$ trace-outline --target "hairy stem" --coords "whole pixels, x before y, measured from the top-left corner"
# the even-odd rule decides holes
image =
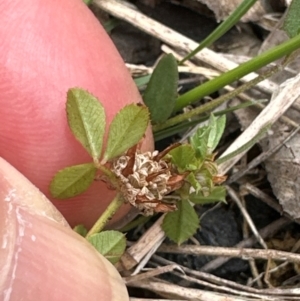
[[[175,125],[180,123],[200,114],[212,111],[216,107],[220,105],[226,101],[233,98],[237,96],[241,93],[253,87],[258,83],[271,76],[283,67],[281,66],[276,66],[271,68],[262,74],[258,76],[252,80],[242,85],[234,90],[211,101],[210,102],[184,113],[175,116],[169,119],[164,123],[157,125],[153,125],[153,132],[157,132]]]
[[[101,232],[105,226],[121,206],[124,202],[124,201],[121,195],[119,194],[116,195],[116,196],[108,206],[106,209],[93,226],[87,234],[86,237],[87,238],[94,234]]]

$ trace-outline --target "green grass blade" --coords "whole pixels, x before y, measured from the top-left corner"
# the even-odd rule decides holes
[[[178,97],[176,103],[174,111],[177,111],[194,102],[206,96],[235,81],[252,72],[257,70],[262,67],[282,57],[291,53],[300,47],[300,35],[297,36],[263,53],[233,69],[201,85]]]
[[[179,62],[179,64],[183,64],[183,63],[191,58],[203,49],[209,46],[223,35],[234,26],[249,9],[254,5],[257,0],[245,0],[218,26],[207,38],[206,38],[202,41],[198,47],[190,53],[183,59]]]

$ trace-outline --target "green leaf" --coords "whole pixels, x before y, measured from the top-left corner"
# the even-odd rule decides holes
[[[107,33],[111,33],[111,31],[117,27],[120,23],[120,20],[115,18],[110,18],[110,19],[103,24],[102,23],[103,27]],[[87,0],[91,2],[93,1],[91,0]]]
[[[167,214],[166,215],[163,222],[162,227],[167,237],[179,245],[191,237],[195,234],[199,226],[199,219],[194,209],[189,202],[190,201],[184,200],[186,201],[178,201],[178,210]]]
[[[200,184],[196,178],[194,173],[192,171],[185,179],[196,191],[197,192],[201,189],[201,185]]]
[[[209,125],[210,130],[207,143],[208,151],[210,154],[214,151],[218,144],[224,132],[226,123],[226,116],[224,115],[218,118],[217,118],[212,114],[210,118]]]
[[[225,128],[226,120],[225,114],[217,119],[214,115],[211,115],[209,120],[209,124],[206,126],[200,127],[194,135],[190,139],[190,143],[195,151],[197,157],[203,160],[207,158],[207,156],[211,155],[214,150],[217,146],[223,134]]]
[[[98,99],[88,92],[80,88],[73,88],[68,90],[67,97],[67,102],[66,106],[68,122],[70,128],[72,132],[76,138],[83,146],[87,150],[91,157],[95,160],[99,159],[101,152],[105,127],[105,114],[104,109],[102,105],[98,100]]]
[[[152,123],[161,123],[167,120],[171,114],[174,108],[177,95],[178,77],[177,63],[176,60],[172,54],[168,54],[160,60],[152,74],[151,78],[143,96],[143,100],[148,107],[150,111],[151,119]]]
[[[193,148],[188,144],[183,144],[173,149],[169,152],[167,156],[171,156],[172,163],[177,167],[179,172],[182,173],[185,171],[189,171],[196,170],[198,166],[198,162],[195,156],[195,152]]]
[[[85,237],[88,231],[87,230],[85,226],[81,224],[77,225],[72,229],[75,231],[75,232],[84,237]]]
[[[292,38],[298,35],[300,30],[300,0],[293,0],[290,5],[284,22],[283,28],[286,32],[290,38]]]
[[[104,231],[100,233],[94,234],[87,238],[87,239],[99,252],[100,253],[113,264],[117,263],[124,252],[126,247],[126,242],[125,235],[118,231],[109,230],[111,231]]]
[[[213,203],[221,201],[222,202],[226,203],[226,190],[224,186],[217,186],[213,188],[211,192],[208,196],[204,196],[201,191],[199,191],[190,195],[190,201],[196,204],[201,204],[201,205]]]
[[[93,0],[83,0],[83,1],[86,5],[90,5],[91,4]]]
[[[147,84],[148,84],[149,80],[150,80],[151,76],[149,73],[148,75],[142,76],[134,79],[134,81],[136,85],[138,88]]]
[[[55,175],[50,184],[50,191],[52,196],[56,198],[62,199],[72,197],[80,194],[86,190],[92,183],[95,177],[97,169],[95,167],[93,163],[89,163],[85,164],[77,165],[65,168],[61,170]]]
[[[107,144],[103,160],[104,163],[109,160],[122,154],[126,151],[131,147],[137,144],[141,139],[146,131],[149,120],[149,113],[148,109],[144,106],[136,104],[131,104],[126,106],[122,109],[118,113],[113,120],[110,126]]]
[[[196,131],[196,132],[190,139],[190,143],[194,150],[195,150],[196,156],[196,157],[201,159],[202,160],[206,159],[206,158],[208,151],[208,147],[207,147],[210,130],[208,127],[209,126],[204,126],[200,128]]]

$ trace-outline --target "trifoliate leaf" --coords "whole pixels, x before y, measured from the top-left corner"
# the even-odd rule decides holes
[[[210,154],[214,151],[218,144],[222,136],[225,129],[226,121],[226,115],[222,115],[221,117],[217,118],[213,115],[211,115],[209,123],[209,127],[210,131],[209,133],[207,145],[208,149],[208,153]]]
[[[61,199],[72,197],[80,194],[86,190],[92,183],[95,177],[97,169],[95,167],[93,163],[88,163],[86,164],[77,165],[65,168],[61,170],[55,175],[50,184],[50,191],[53,197]]]
[[[190,201],[196,204],[201,204],[201,205],[213,203],[218,202],[222,202],[226,203],[226,190],[224,186],[217,186],[213,188],[211,192],[208,196],[204,196],[202,192],[200,191],[193,193],[190,196]]]
[[[125,235],[118,231],[109,230],[111,231],[104,231],[100,233],[94,234],[87,238],[87,239],[99,252],[100,253],[113,264],[117,263],[124,252],[126,247],[126,242]]]
[[[177,64],[176,60],[172,54],[168,54],[161,59],[157,65],[153,72],[149,83],[143,96],[143,100],[148,107],[150,111],[151,119],[152,123],[161,123],[167,120],[171,114],[174,108],[177,95],[178,75]]]
[[[88,231],[87,230],[85,226],[81,224],[77,225],[72,229],[75,231],[75,232],[84,237],[85,237]]]
[[[287,15],[286,15],[284,23],[283,28],[286,32],[290,38],[292,38],[299,34],[300,30],[300,0],[293,0],[290,5],[288,9]]]
[[[105,114],[104,109],[102,105],[98,100],[98,99],[88,92],[82,89],[78,88],[73,88],[68,91],[67,96],[67,101],[66,106],[68,122],[70,128],[76,138],[83,146],[88,152],[92,158],[96,160],[100,158],[105,128]]]
[[[199,226],[199,219],[194,209],[188,201],[184,200],[178,202],[178,210],[167,214],[164,219],[162,227],[167,237],[179,245],[191,237],[195,234]]]
[[[122,154],[126,151],[131,147],[135,145],[140,141],[144,134],[146,130],[149,120],[149,113],[148,109],[144,106],[136,104],[131,104],[126,106],[122,109],[118,113],[113,120],[110,126],[107,144],[104,156],[102,163],[107,161]]]
[[[168,156],[171,156],[172,163],[177,167],[179,172],[189,171],[196,170],[198,166],[198,162],[195,156],[195,152],[193,148],[188,144],[183,144],[171,150],[168,154]]]

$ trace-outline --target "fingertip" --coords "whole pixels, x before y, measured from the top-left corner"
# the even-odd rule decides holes
[[[0,157],[0,197],[5,200],[7,204],[12,204],[24,207],[25,208],[30,211],[31,210],[37,215],[41,215],[53,220],[66,226],[68,226],[68,224],[62,215],[44,195],[33,184],[11,165],[7,161]]]
[[[23,176],[5,161],[0,158],[0,264],[1,268],[0,279],[0,300],[46,300],[57,301],[62,300],[81,301],[89,299],[114,301],[129,300],[126,288],[120,276],[112,265],[104,258],[83,238],[78,235],[68,227],[60,214],[46,198]]]

